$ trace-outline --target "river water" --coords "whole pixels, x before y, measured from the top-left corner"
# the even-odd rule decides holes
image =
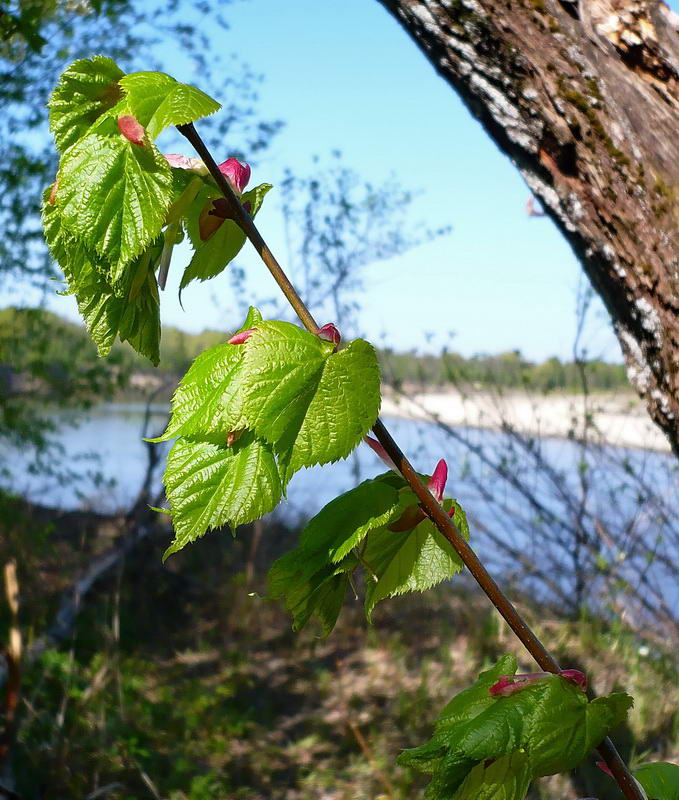
[[[430,474],[438,458],[445,458],[450,466],[447,493],[459,499],[478,531],[491,531],[511,537],[513,545],[530,558],[541,559],[544,549],[539,524],[554,524],[554,519],[577,514],[582,506],[601,528],[620,532],[617,557],[623,559],[634,550],[628,531],[633,530],[637,539],[652,536],[666,544],[676,533],[673,522],[679,503],[679,464],[673,456],[649,451],[614,448],[591,448],[585,452],[576,442],[554,439],[522,441],[506,433],[466,428],[454,428],[451,435],[431,424],[394,418],[384,420],[394,436],[419,471]],[[10,488],[37,503],[66,510],[81,508],[109,512],[128,508],[136,497],[146,472],[147,447],[142,440],[144,408],[141,404],[111,404],[98,407],[75,418],[64,415],[57,438],[62,449],[61,459],[78,471],[96,475],[96,479],[58,480],[31,473],[29,454],[5,449],[0,455],[10,469]],[[346,461],[297,472],[288,487],[287,498],[275,513],[292,522],[311,516],[336,495],[384,469],[380,460],[363,444]],[[166,407],[153,407],[147,435],[154,436],[163,430],[166,420]],[[661,577],[663,592],[672,607],[679,607],[679,593],[675,582]],[[491,538],[479,538],[478,546],[491,561],[495,553]],[[153,486],[160,489],[164,457],[153,478]],[[555,514],[551,522],[539,518]],[[171,445],[162,444],[164,454]]]
[[[98,473],[97,479],[63,482],[30,474],[31,454],[6,449],[0,451],[10,469],[10,487],[32,501],[66,510],[85,508],[103,512],[112,512],[127,508],[137,495],[146,471],[146,446],[142,439],[145,406],[135,403],[104,404],[79,415],[64,414],[59,418],[62,423],[56,439],[62,449],[61,460],[81,472]],[[439,457],[446,458],[450,469],[449,491],[473,506],[479,493],[475,485],[485,470],[492,482],[493,474],[469,448],[432,424],[388,417],[385,423],[419,471],[430,473]],[[367,446],[360,446],[348,460],[300,471],[291,482],[285,507],[291,512],[306,515],[316,513],[330,498],[384,469],[381,463]],[[589,477],[597,492],[605,492],[598,472],[607,472],[606,488],[610,486],[612,477],[620,478],[631,471],[662,491],[663,496],[679,498],[679,466],[673,456],[650,451],[616,448],[596,448],[597,458],[590,461]],[[525,453],[522,459],[510,435],[487,430],[457,427],[453,430],[488,457],[503,451],[509,464],[514,456],[515,475],[521,475],[533,469],[537,456]],[[560,439],[543,439],[534,445],[543,461],[557,471],[566,484],[577,484],[582,466],[582,452],[576,442]],[[152,406],[147,436],[154,436],[163,430],[166,422],[166,407]],[[616,513],[627,514],[631,509],[629,498],[624,498]],[[154,476],[154,486],[160,488],[162,464]],[[607,496],[602,496],[602,513],[609,500]],[[172,443],[158,445],[166,453]],[[534,488],[540,481],[536,475],[532,482]],[[611,476],[611,469],[617,469],[619,476]],[[496,480],[494,490],[501,489]]]

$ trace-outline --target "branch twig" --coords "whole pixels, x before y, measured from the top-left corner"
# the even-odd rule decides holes
[[[560,667],[483,565],[476,554],[460,534],[444,510],[422,482],[414,469],[379,418],[373,428],[373,432],[420,501],[426,514],[454,548],[479,585],[532,656],[543,670],[557,674]],[[242,229],[253,245],[305,327],[316,334],[318,326],[312,315],[296,291],[256,227],[251,217],[242,206],[227,179],[221,173],[214,159],[193,124],[176,126],[179,132],[187,138],[203,161],[226,199],[235,221]],[[606,738],[599,746],[598,751],[609,768],[627,800],[644,800],[639,788],[610,739]]]

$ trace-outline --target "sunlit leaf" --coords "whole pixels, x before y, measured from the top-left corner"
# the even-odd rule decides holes
[[[49,100],[50,120],[50,128],[54,135],[57,148],[61,153],[85,135],[93,124],[120,101],[123,96],[119,81],[125,75],[111,59],[101,56],[94,56],[89,59],[83,59],[73,62],[62,74],[58,83]]]
[[[168,456],[164,482],[173,520],[175,539],[166,552],[165,558],[205,534],[208,530],[228,525],[234,529],[239,525],[255,520],[275,507],[280,500],[282,489],[275,458],[269,446],[249,432],[238,439],[233,446],[181,438],[174,444]]]
[[[168,126],[190,123],[214,113],[221,108],[220,104],[196,87],[179,82],[167,74],[159,72],[142,71],[128,74],[120,79],[120,84],[124,89],[130,110],[133,115],[146,130],[151,139],[155,139]]]
[[[166,430],[163,435],[151,441],[163,441],[182,435],[191,435],[204,438],[213,434],[221,434],[224,439],[230,431],[243,427],[239,387],[239,373],[245,351],[241,346],[224,343],[206,350],[198,356],[180,382],[173,396],[171,416]],[[251,308],[243,325],[239,330],[246,330],[261,322],[261,315],[255,308]]]
[[[48,245],[53,256],[64,272],[70,293],[74,295],[90,335],[97,347],[100,356],[107,356],[117,336],[123,341],[128,341],[134,349],[157,365],[159,360],[160,325],[158,296],[155,277],[149,263],[141,264],[142,271],[133,297],[117,295],[106,278],[110,265],[88,250],[84,243],[66,231],[62,223],[59,207],[50,205],[47,198],[43,206],[43,227]]]
[[[248,341],[244,364],[243,389],[245,393],[243,408],[249,427],[273,445],[282,465],[286,481],[301,467],[331,462],[348,456],[376,420],[380,404],[379,369],[374,348],[362,339],[355,340],[337,354],[331,344],[308,332],[286,322],[264,322]]]
[[[113,120],[74,144],[62,158],[56,202],[61,211],[64,227],[112,265],[111,283],[119,280],[126,264],[145,250],[159,234],[172,200],[172,179],[169,165],[153,145],[135,146],[118,132]]]

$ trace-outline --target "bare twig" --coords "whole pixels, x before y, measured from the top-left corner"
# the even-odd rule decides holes
[[[123,790],[126,788],[123,784],[115,782],[117,783],[110,783],[95,790],[86,796],[85,800],[98,800],[115,791]]]
[[[10,613],[9,641],[4,654],[7,667],[7,673],[8,677],[6,690],[5,713],[5,728],[0,734],[0,765],[7,760],[13,742],[16,729],[16,712],[20,697],[21,679],[22,638],[18,620],[19,604],[19,592],[16,561],[12,558],[4,565],[4,582],[6,598]]]

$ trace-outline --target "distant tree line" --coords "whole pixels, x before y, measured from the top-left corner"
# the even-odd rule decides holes
[[[385,375],[390,382],[398,388],[414,382],[430,386],[443,386],[453,384],[468,386],[493,386],[509,389],[524,389],[545,393],[555,391],[582,392],[585,387],[589,390],[602,391],[631,388],[623,364],[612,364],[599,359],[593,359],[580,362],[564,361],[554,356],[538,363],[525,358],[518,349],[493,355],[477,354],[470,358],[445,350],[439,355],[418,355],[413,352],[406,353],[382,352],[381,358]]]
[[[79,380],[64,367],[77,351],[79,362],[88,376],[98,375],[97,385],[106,384],[112,392],[123,389],[130,374],[149,371],[149,364],[125,345],[116,344],[112,361],[97,359],[95,350],[83,328],[47,311],[8,308],[0,312],[0,395],[14,395],[19,388],[32,389],[37,399],[44,402],[53,395],[56,399],[64,394],[63,380]],[[538,364],[526,358],[518,350],[494,355],[481,354],[466,358],[459,354],[445,350],[439,355],[420,355],[415,352],[397,353],[387,349],[379,352],[385,382],[397,388],[417,384],[428,387],[463,386],[467,389],[493,386],[504,389],[524,389],[545,393],[554,391],[583,392],[583,373],[589,390],[602,391],[629,388],[624,366],[596,359],[578,363],[563,361],[554,356]],[[194,358],[205,349],[226,340],[229,332],[207,330],[195,335],[176,328],[166,327],[162,333],[160,370],[167,375],[178,376],[184,373]],[[24,386],[22,375],[37,374],[42,377],[39,385]],[[34,335],[38,314],[44,324],[44,333],[38,337]]]

